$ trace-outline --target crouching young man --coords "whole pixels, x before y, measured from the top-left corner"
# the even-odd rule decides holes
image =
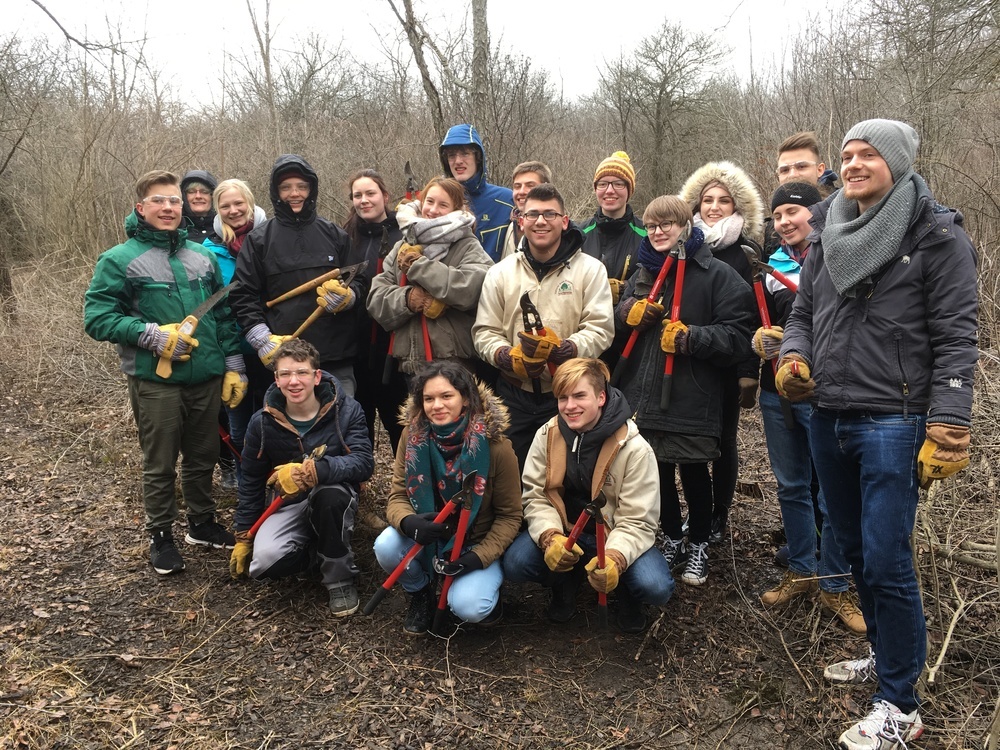
[[[575,613],[578,590],[585,576],[594,591],[606,593],[617,591],[617,624],[626,633],[641,633],[647,624],[643,605],[665,605],[674,591],[674,581],[666,561],[653,546],[659,513],[659,482],[655,455],[629,416],[630,408],[620,391],[608,385],[609,370],[601,360],[577,358],[560,365],[553,379],[553,392],[558,402],[558,414],[539,429],[529,450],[522,478],[524,514],[528,529],[517,537],[504,556],[504,576],[511,581],[533,581],[553,588],[547,617],[557,623],[567,622]],[[576,544],[569,551],[565,547],[571,529],[587,505],[603,491],[606,503],[602,510],[607,529],[604,569],[597,569],[596,524],[590,518]]]
[[[319,353],[312,344],[296,338],[281,344],[275,355],[275,383],[266,391],[264,407],[253,416],[247,430],[242,457],[243,474],[234,524],[237,541],[230,560],[230,572],[235,579],[246,572],[252,578],[279,578],[304,572],[316,559],[324,586],[328,589],[330,610],[339,618],[357,611],[359,600],[355,580],[358,571],[351,546],[358,497],[358,484],[371,478],[374,462],[363,410],[334,377],[319,368]],[[252,539],[248,532],[265,511],[266,488],[273,487],[278,508],[266,519]]]

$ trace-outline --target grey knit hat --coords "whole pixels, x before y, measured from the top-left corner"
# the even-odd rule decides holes
[[[903,122],[885,119],[871,119],[856,124],[846,134],[842,143],[842,150],[851,140],[862,140],[873,146],[887,163],[894,181],[897,181],[913,167],[919,142],[919,136],[911,126]]]

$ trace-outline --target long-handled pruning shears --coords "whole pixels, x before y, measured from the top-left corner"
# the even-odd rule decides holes
[[[266,520],[278,510],[288,497],[281,495],[275,495],[268,506],[257,520],[248,531],[248,538],[253,539],[258,531]],[[308,457],[316,460],[322,457],[327,449],[325,444],[313,449]]]
[[[670,322],[676,322],[680,320],[680,310],[681,306],[686,262],[686,249],[682,244],[678,249],[677,269],[670,318]],[[672,380],[675,357],[675,353],[666,353],[663,378],[661,385],[660,407],[665,412],[669,407],[671,396]]]
[[[522,324],[525,332],[541,337],[547,336],[547,332],[542,322],[541,317],[536,306],[532,303],[528,292],[524,292],[520,299],[520,304],[522,316]],[[541,383],[539,378],[532,378],[533,391],[535,395],[541,395]],[[555,367],[550,361],[548,364],[550,375],[554,375]]]
[[[460,511],[459,519],[450,554],[450,560],[446,563],[439,558],[435,557],[434,564],[435,571],[444,577],[432,628],[433,633],[442,635],[447,605],[447,596],[456,574],[462,572],[457,562],[461,554],[468,528],[471,510],[471,499],[475,489],[478,473],[474,471],[464,477],[462,489],[452,500]]]

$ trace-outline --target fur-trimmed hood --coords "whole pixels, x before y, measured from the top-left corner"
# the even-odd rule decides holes
[[[509,426],[509,416],[507,408],[496,394],[486,385],[476,379],[480,398],[483,404],[484,418],[487,439],[492,443],[503,437]],[[425,418],[423,412],[422,405],[411,393],[400,407],[398,417],[399,423],[405,427],[410,425],[416,418]]]
[[[698,213],[701,193],[711,181],[720,181],[733,197],[736,211],[744,218],[744,235],[760,244],[763,240],[764,212],[763,201],[749,176],[739,167],[728,161],[708,163],[697,169],[685,182],[678,196],[689,205],[693,213]]]

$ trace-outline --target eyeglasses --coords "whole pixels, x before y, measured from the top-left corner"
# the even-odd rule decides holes
[[[293,378],[299,381],[304,381],[310,379],[316,371],[311,369],[299,369],[297,370],[282,370],[276,372],[276,379],[280,382],[287,382],[293,379]]]
[[[669,220],[656,224],[646,224],[645,227],[649,235],[651,235],[658,230],[665,234],[671,231],[679,223],[675,221]]]
[[[779,165],[775,171],[776,176],[783,176],[795,172],[800,172],[805,170],[811,166],[816,166],[819,162],[811,161],[799,161],[791,164],[785,164]]]
[[[553,210],[549,210],[541,212],[533,210],[521,213],[522,218],[529,222],[536,222],[541,218],[548,222],[564,216],[566,215]]]
[[[627,183],[621,180],[615,180],[611,181],[603,180],[596,183],[595,187],[597,191],[606,191],[609,187],[614,189],[616,192],[621,191],[626,189]]]
[[[161,207],[168,204],[173,207],[180,206],[182,203],[182,199],[178,196],[151,195],[142,199],[142,202],[149,203],[155,206],[159,206]]]
[[[211,191],[207,189],[198,187],[193,187],[185,190],[185,194],[189,195],[193,195],[198,194],[209,196],[211,195]]]

